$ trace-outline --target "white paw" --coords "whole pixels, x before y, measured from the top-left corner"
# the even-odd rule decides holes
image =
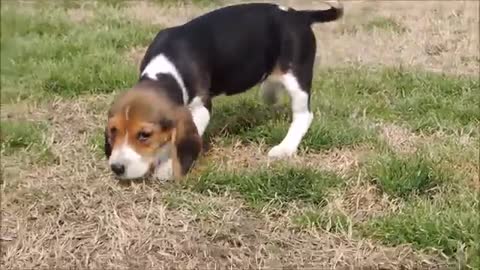
[[[154,175],[153,175],[155,179],[162,181],[168,181],[173,179],[173,168],[172,161],[173,160],[169,159],[167,161],[160,163],[160,165],[155,168]]]
[[[296,149],[294,148],[290,148],[282,145],[278,145],[274,147],[268,152],[268,157],[271,158],[281,158],[290,157],[296,154]]]

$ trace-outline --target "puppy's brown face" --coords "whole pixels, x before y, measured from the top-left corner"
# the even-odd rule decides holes
[[[149,173],[162,157],[170,155],[170,150],[174,129],[174,123],[173,106],[165,99],[151,91],[143,89],[132,89],[117,98],[109,112],[109,116],[105,134],[106,138],[105,145],[106,154],[109,159],[109,165],[118,178],[123,179],[131,179],[140,178]]]

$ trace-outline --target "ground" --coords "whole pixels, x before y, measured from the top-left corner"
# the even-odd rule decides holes
[[[266,158],[267,151],[282,139],[288,127],[290,115],[287,102],[270,109],[260,102],[258,90],[232,98],[215,100],[213,120],[207,132],[210,147],[186,181],[179,184],[150,181],[122,184],[116,181],[108,170],[102,147],[106,111],[115,94],[133,85],[145,48],[159,29],[180,23],[228,2],[196,1],[192,3],[179,1],[125,2],[112,0],[99,2],[61,1],[2,1],[1,20],[1,222],[0,239],[2,264],[6,269],[57,268],[147,268],[164,269],[247,268],[284,269],[327,268],[352,269],[442,269],[452,267],[466,269],[480,268],[478,148],[480,119],[479,102],[479,1],[381,1],[344,1],[345,15],[340,21],[314,26],[319,46],[312,102],[315,118],[297,156],[291,160],[272,162]],[[321,4],[296,0],[277,2],[299,8],[324,8]]]

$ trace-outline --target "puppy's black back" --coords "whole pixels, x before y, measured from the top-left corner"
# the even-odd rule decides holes
[[[263,4],[246,4],[244,5],[234,6],[215,11],[192,21],[184,26],[185,30],[202,34],[194,40],[190,40],[192,44],[197,43],[206,44],[202,55],[208,55],[207,67],[211,72],[211,91],[215,94],[222,92],[229,94],[240,92],[253,86],[261,80],[264,75],[272,70],[279,56],[282,39],[280,13],[284,12],[275,5]]]
[[[195,92],[207,90],[211,97],[224,93],[228,95],[242,92],[254,86],[271,73],[274,68],[288,69],[293,58],[300,57],[306,52],[310,56],[315,49],[315,41],[310,26],[313,21],[309,13],[305,12],[287,11],[274,4],[262,4],[242,4],[222,8],[198,17],[183,25],[161,31],[146,53],[141,69],[156,55],[163,53],[173,61],[184,79],[190,97],[195,96]]]

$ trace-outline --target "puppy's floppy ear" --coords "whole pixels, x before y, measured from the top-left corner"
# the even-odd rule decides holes
[[[159,125],[162,130],[170,130],[174,128],[175,121],[174,123],[174,121],[167,118],[164,118],[159,121]]]
[[[111,147],[110,141],[107,130],[106,128],[104,131],[104,151],[107,158],[108,159],[110,158],[112,150],[112,145]]]
[[[186,175],[193,166],[199,155],[202,149],[202,140],[193,121],[191,113],[187,108],[181,107],[176,114],[176,125],[173,131],[172,141],[173,143],[172,152],[173,170],[175,178],[178,179]]]

